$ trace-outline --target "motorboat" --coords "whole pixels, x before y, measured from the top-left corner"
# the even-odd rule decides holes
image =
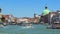
[[[60,24],[54,24],[47,27],[49,29],[60,29]]]

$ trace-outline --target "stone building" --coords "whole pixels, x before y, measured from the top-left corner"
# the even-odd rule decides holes
[[[48,17],[47,20],[48,18],[48,23],[51,24],[55,22],[60,22],[58,21],[54,21],[57,20],[57,17],[60,18],[59,15],[60,15],[60,11],[58,10],[54,12],[50,12],[47,16]],[[43,19],[42,17],[42,20],[46,21],[45,20],[47,19]],[[43,21],[41,22],[45,23]],[[41,21],[41,19],[39,20]],[[58,18],[58,20],[59,20],[59,19]]]
[[[51,12],[46,16],[48,16],[47,20],[48,18],[48,22],[49,24],[58,23],[60,22],[60,16],[59,18],[60,14],[60,11],[58,10],[55,12]]]
[[[34,14],[34,23],[39,23],[40,16],[36,14]]]
[[[50,12],[48,15],[49,20],[48,18],[49,22],[48,21],[49,24],[53,23],[53,19],[52,21],[53,17],[54,16],[55,16],[57,12]]]
[[[52,17],[53,21],[52,19],[53,23],[60,23],[60,11],[58,9],[57,11],[53,17],[53,19]]]

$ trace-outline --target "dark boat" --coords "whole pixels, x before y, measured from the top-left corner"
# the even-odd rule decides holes
[[[57,14],[52,17],[52,21],[53,21],[51,25],[46,28],[53,29],[60,29],[60,10]]]
[[[57,23],[53,24],[47,27],[49,29],[60,29],[60,23]]]

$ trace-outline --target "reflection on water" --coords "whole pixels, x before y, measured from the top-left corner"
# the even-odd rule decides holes
[[[0,29],[0,34],[59,34],[60,33],[60,29],[46,29],[47,26],[41,25],[36,25],[28,26],[24,26],[12,25],[7,25],[9,26],[5,26],[1,28]]]

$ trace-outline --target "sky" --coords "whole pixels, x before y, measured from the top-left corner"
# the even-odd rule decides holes
[[[2,10],[2,14],[11,14],[16,17],[33,17],[35,12],[36,14],[40,15],[44,9],[45,6],[48,6],[48,9],[52,12],[53,11],[60,10],[60,0],[0,0],[0,7]]]

